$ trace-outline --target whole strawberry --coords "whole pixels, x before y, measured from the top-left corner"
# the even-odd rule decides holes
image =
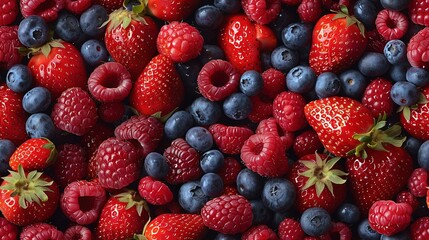
[[[57,157],[57,150],[54,144],[49,139],[43,138],[32,138],[27,140],[16,149],[9,160],[9,164],[12,170],[17,171],[20,164],[25,171],[29,171],[36,170],[42,171],[55,162]]]
[[[404,129],[412,136],[421,140],[429,140],[429,100],[428,102],[429,96],[429,86],[427,86],[422,90],[422,94],[421,98],[424,98],[417,105],[410,108],[409,113],[407,113],[405,108],[400,115],[400,121]]]
[[[393,235],[403,230],[410,224],[411,220],[412,209],[410,205],[406,203],[396,203],[390,200],[381,200],[374,203],[369,210],[368,217],[369,223],[372,228],[379,233],[389,236]]]
[[[147,240],[164,240],[187,239],[199,240],[203,239],[207,232],[207,227],[203,224],[203,220],[200,214],[184,214],[166,213],[158,216],[151,221],[145,229],[144,234]]]

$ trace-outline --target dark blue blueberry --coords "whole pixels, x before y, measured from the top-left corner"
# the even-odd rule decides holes
[[[272,67],[271,62],[271,52],[267,51],[262,51],[260,54],[260,59],[262,67],[263,71],[264,70],[268,69]]]
[[[406,231],[403,231],[399,233],[390,236],[382,235],[380,239],[381,240],[407,240],[412,239],[409,232],[405,230]]]
[[[253,216],[253,220],[252,221],[253,225],[259,225],[261,224],[268,225],[272,219],[274,214],[269,208],[265,206],[261,200],[260,199],[258,200],[251,200],[250,202],[252,209]]]
[[[239,173],[237,176],[236,180],[237,188],[238,193],[242,195],[248,199],[256,199],[260,198],[262,191],[264,187],[264,179],[258,174],[254,172],[247,168],[243,168]]]
[[[199,58],[202,64],[206,64],[208,62],[212,60],[219,59],[225,59],[225,55],[224,52],[219,46],[215,45],[208,44],[204,44],[201,52],[199,56]]]
[[[206,126],[206,125],[210,125],[215,123],[219,120],[222,115],[222,111],[219,105],[215,102],[213,102],[203,97],[199,97],[193,101],[190,108],[190,112],[193,117],[196,124]]]
[[[202,156],[201,155],[200,165],[204,173],[215,173],[219,171],[222,167],[224,163],[224,155],[218,150],[215,149],[204,152]]]
[[[254,70],[249,70],[247,71],[246,71],[241,75],[239,87],[240,87],[241,92],[248,96],[253,96],[257,94],[262,90],[263,86],[263,80],[262,75],[258,72]]]
[[[352,225],[358,223],[360,219],[360,211],[358,207],[354,204],[348,203],[344,203],[338,207],[337,212],[337,217],[339,221],[345,223],[349,225]]]
[[[176,64],[176,68],[178,71],[184,84],[186,93],[185,96],[185,100],[189,102],[189,105],[198,95],[199,97],[197,79],[202,66],[201,62],[197,59],[193,59],[189,61],[184,63],[178,63]],[[204,47],[202,53],[203,55],[204,49]]]
[[[384,55],[385,54],[374,52],[368,52],[363,55],[363,57],[359,60],[358,64],[358,68],[361,73],[366,76],[372,78],[379,77],[383,75],[389,71],[390,64],[389,63]]]
[[[419,149],[423,142],[411,136],[408,136],[405,142],[403,147],[404,147],[413,158],[417,160],[418,153]]]
[[[373,229],[371,227],[369,224],[368,219],[365,219],[359,224],[358,229],[358,234],[360,238],[360,239],[371,240],[380,240],[381,236],[381,234],[380,234]]]
[[[55,135],[55,127],[53,122],[50,116],[44,113],[36,113],[31,115],[30,115],[26,122],[26,131],[30,138],[40,138],[42,137],[50,139]]]
[[[65,41],[73,43],[77,42],[81,37],[83,34],[82,30],[79,23],[79,19],[74,15],[69,12],[65,11],[62,11],[58,17],[58,18],[55,24],[55,32],[58,37]]]
[[[359,0],[355,3],[354,8],[354,14],[357,19],[363,23],[365,27],[369,29],[373,29],[375,26],[375,20],[377,16],[378,12],[378,10],[376,6],[372,1],[366,0]]]
[[[183,138],[188,130],[194,125],[192,116],[189,112],[181,110],[174,113],[169,117],[165,123],[164,128],[165,137],[166,137],[171,140],[173,140],[177,138]]]
[[[48,89],[47,89],[43,87],[35,87],[31,89],[23,96],[22,103],[24,110],[29,113],[36,113],[45,111],[50,106],[51,102],[51,94]]]
[[[146,173],[150,176],[156,179],[164,179],[167,175],[170,169],[166,159],[163,155],[157,152],[151,152],[145,157],[144,164],[144,168]]]
[[[312,29],[311,25],[305,23],[301,23],[299,22],[297,23],[293,23],[284,28],[282,32],[282,38],[281,38],[283,43],[286,47],[294,50],[298,50],[306,45],[311,41],[312,33]]]
[[[429,83],[429,72],[426,70],[422,68],[415,67],[411,67],[407,70],[406,75],[406,79],[407,81],[412,83],[418,87],[422,87],[422,88],[428,85]]]
[[[241,1],[239,0],[214,0],[214,6],[215,6],[223,12],[226,13],[231,14],[239,12],[241,9]]]
[[[282,33],[285,28],[290,24],[301,21],[300,20],[300,19],[295,8],[287,7],[286,8],[282,8],[276,19],[273,20],[270,24],[271,29],[274,30],[275,33],[277,37],[277,39],[282,39]]]
[[[406,74],[407,70],[411,67],[407,60],[406,62],[399,64],[391,65],[389,72],[389,75],[392,80],[396,82],[403,81],[407,80],[406,79]]]
[[[103,34],[104,34],[106,28],[105,26],[101,27],[104,22],[108,20],[108,14],[106,10],[103,6],[99,5],[93,5],[84,12],[81,14],[79,21],[82,32],[91,37],[97,37]]]
[[[12,66],[7,73],[6,78],[6,83],[9,88],[13,91],[18,93],[22,93],[28,91],[30,88],[33,82],[33,78],[30,69],[25,65],[21,64],[17,64],[13,66]]]
[[[229,118],[236,120],[242,120],[248,117],[252,109],[251,101],[249,97],[243,93],[234,93],[227,97],[223,103],[223,110],[225,115]]]
[[[224,186],[222,178],[217,174],[215,173],[205,173],[201,178],[200,183],[201,189],[205,195],[209,196],[210,197],[219,197],[217,196],[223,195],[222,194],[224,190]]]
[[[356,70],[351,69],[346,71],[339,75],[339,77],[341,84],[341,91],[343,95],[352,98],[356,99],[360,99],[364,92],[367,85],[367,82],[365,77],[363,74]]]
[[[184,210],[189,213],[199,213],[201,209],[209,199],[210,198],[206,195],[205,195],[201,188],[199,181],[190,181],[192,182],[187,182],[182,185],[179,190],[178,195],[178,199],[179,203]]]
[[[288,210],[293,204],[295,201],[296,195],[296,191],[294,186],[289,180],[282,178],[273,178],[266,181],[263,188],[262,195],[262,200],[265,205],[270,209],[275,212],[284,211]]]
[[[389,63],[394,64],[398,64],[407,61],[407,48],[406,44],[402,41],[398,39],[394,40],[391,40],[387,42],[384,48],[384,54]]]
[[[205,128],[200,126],[196,126],[191,128],[186,132],[185,138],[187,143],[198,151],[203,152],[207,151],[211,149],[213,145],[213,137],[211,133]]]
[[[390,95],[393,101],[400,106],[409,106],[413,105],[417,103],[419,98],[419,92],[416,86],[412,83],[405,81],[402,81],[394,83],[391,89]]]
[[[286,76],[286,82],[287,88],[291,91],[299,93],[306,93],[313,89],[317,78],[317,76],[311,67],[307,66],[300,65],[291,69]]]
[[[128,0],[130,1],[125,1],[126,5],[125,3],[125,9],[129,11],[134,11],[132,10],[136,7],[134,6],[138,6],[142,4],[137,0]]]
[[[428,171],[429,171],[429,140],[425,140],[427,141],[423,142],[419,149],[417,159],[420,166]]]
[[[331,218],[329,214],[325,209],[317,207],[313,207],[313,208],[306,209],[302,214],[300,220],[300,224],[303,230],[307,235],[314,236],[319,236],[326,233],[331,229],[332,223]]]
[[[5,139],[0,139],[0,176],[2,177],[6,175],[8,175],[9,164],[9,160],[16,148],[12,141]]]
[[[220,233],[219,233],[215,236],[214,240],[239,240],[242,238],[238,235],[231,235]]]
[[[94,67],[98,66],[104,62],[108,62],[107,61],[109,55],[107,50],[105,46],[101,41],[94,39],[90,39],[83,43],[80,50],[83,58],[90,66]]]
[[[43,18],[37,15],[32,15],[22,20],[19,25],[18,30],[18,38],[21,43],[26,47],[33,48],[41,46],[47,42],[50,38],[49,33],[49,28],[47,24]]]
[[[383,7],[383,8],[388,9],[395,11],[401,11],[407,8],[408,6],[409,0],[400,0],[402,1],[394,0],[380,0],[380,2]]]
[[[216,29],[220,27],[222,23],[223,19],[223,15],[219,8],[216,7],[212,5],[206,5],[197,9],[195,13],[195,21],[198,26],[204,28],[212,29]]]
[[[283,46],[278,46],[280,47],[275,48],[271,54],[271,63],[273,67],[281,71],[286,73],[287,72],[291,69],[299,64],[299,55],[297,51],[287,48]]]
[[[315,91],[318,97],[320,98],[324,98],[338,95],[341,89],[341,82],[337,75],[331,72],[324,72],[318,76],[315,85]]]

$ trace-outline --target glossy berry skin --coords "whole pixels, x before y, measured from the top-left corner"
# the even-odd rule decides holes
[[[208,196],[214,198],[212,197],[217,197],[221,195],[224,191],[224,186],[222,178],[217,174],[215,173],[205,173],[201,178],[200,182],[203,193]]]
[[[206,203],[209,199],[209,196],[205,195],[201,187],[200,181],[189,181],[180,186],[178,194],[178,201],[181,207],[188,213],[200,213],[201,210]]]
[[[247,95],[248,96],[252,96],[258,94],[261,90],[262,92],[263,84],[263,79],[261,74],[253,70],[250,70],[243,73],[240,78],[240,85],[239,85],[241,92]]]
[[[385,45],[384,50],[384,54],[386,58],[389,62],[391,64],[398,64],[402,63],[406,61],[406,45],[403,41],[399,40],[391,40]]]
[[[205,152],[211,149],[213,145],[213,137],[212,135],[206,128],[198,126],[196,126],[191,128],[186,132],[185,139],[189,145],[195,149],[199,152]]]
[[[278,238],[276,234],[273,229],[272,229],[266,225],[255,225],[249,229],[242,235],[242,239],[249,240],[254,239],[261,238],[269,240],[278,240]]]
[[[29,47],[38,47],[46,43],[49,39],[48,26],[44,19],[41,17],[36,15],[34,16],[30,16],[21,21],[18,28],[18,37],[20,41],[24,46]]]
[[[405,130],[411,135],[416,138],[420,140],[429,140],[429,135],[427,129],[427,125],[428,127],[427,121],[429,113],[428,107],[429,103],[423,104],[418,104],[416,109],[411,109],[410,117],[408,121],[402,113],[400,116],[400,121]],[[428,100],[429,94],[429,87],[427,86],[420,91]]]
[[[374,230],[370,225],[368,219],[365,219],[359,224],[358,229],[358,235],[363,239],[375,240],[379,240],[381,236],[381,234]]]
[[[262,192],[261,197],[264,204],[270,209],[275,212],[285,211],[291,208],[296,199],[296,191],[295,187],[292,182],[286,179],[280,178],[272,178],[265,182]]]
[[[358,68],[361,73],[367,77],[373,78],[382,76],[384,74],[389,70],[389,63],[384,55],[385,54],[373,52],[366,52],[359,61],[358,64]]]
[[[409,2],[408,9],[411,20],[415,23],[421,25],[428,26],[429,24],[428,20],[426,16],[428,12],[427,8],[426,10],[427,2],[428,1],[422,0],[410,0]]]
[[[418,151],[417,159],[419,164],[419,166],[427,170],[429,170],[429,159],[427,154],[429,153],[429,140],[428,140],[424,142],[423,142],[420,147]]]
[[[247,168],[245,168],[241,170],[237,176],[236,183],[238,193],[250,200],[257,199],[259,199],[261,195],[264,185],[264,181],[262,177],[256,173],[252,171]]]
[[[48,109],[51,103],[51,96],[50,91],[43,87],[34,87],[24,94],[22,102],[24,110],[30,114],[34,113],[43,112]]]
[[[101,27],[103,23],[108,20],[108,15],[107,11],[103,6],[96,4],[89,8],[84,11],[81,15],[79,19],[80,28],[82,29],[82,32],[91,37],[98,37],[104,33],[106,28],[105,26]]]
[[[8,71],[6,77],[6,83],[9,88],[13,91],[19,93],[23,93],[29,90],[30,89],[33,82],[33,78],[31,74],[30,70],[26,65],[20,64],[19,64],[12,66]]]
[[[303,239],[305,234],[302,229],[299,222],[291,218],[284,218],[280,223],[278,229],[278,234],[281,240],[282,239],[289,239],[294,240]]]
[[[360,219],[361,213],[359,209],[355,204],[349,203],[342,203],[338,208],[336,212],[336,215],[339,221],[350,225],[356,224],[358,223]]]
[[[3,176],[7,175],[8,174],[9,164],[10,158],[16,149],[15,143],[14,145],[10,140],[4,139],[0,139],[0,175]]]
[[[240,11],[241,5],[240,7],[241,2],[238,0],[214,0],[214,6],[215,6],[225,13],[235,13],[239,11]]]
[[[375,20],[377,16],[378,11],[376,6],[373,1],[363,0],[357,0],[353,8],[355,17],[364,24],[366,28],[371,29],[375,27]]]
[[[191,114],[187,111],[179,110],[181,111],[177,111],[166,120],[164,127],[164,134],[167,138],[172,140],[178,138],[183,137],[181,138],[185,137],[186,132],[194,125],[194,120]]]
[[[209,61],[218,59],[225,60],[225,54],[221,48],[217,45],[209,44],[204,44],[199,57],[198,58],[198,59],[203,65],[209,62]]]
[[[294,139],[295,137],[293,132],[288,131],[284,131],[273,117],[271,117],[260,121],[255,131],[255,133],[259,134],[260,133],[272,133],[280,137],[283,147],[287,150],[294,145]]]
[[[298,53],[294,50],[287,48],[283,46],[280,46],[273,50],[271,54],[271,63],[273,67],[281,71],[286,73],[287,72],[291,69],[299,64],[299,57]]]
[[[103,43],[95,39],[91,39],[86,41],[82,44],[80,51],[85,62],[91,66],[95,67],[100,65],[108,59],[108,53]]]
[[[30,138],[39,138],[43,137],[48,138],[52,138],[55,134],[56,129],[54,124],[50,116],[44,113],[37,113],[30,115],[25,123],[25,130]]]
[[[63,11],[65,12],[61,12],[56,21],[54,29],[58,37],[67,42],[74,43],[78,42],[79,40],[83,35],[83,33],[80,27],[79,20],[76,16],[71,13],[67,11]]]
[[[407,0],[403,1],[385,0],[381,0],[380,2],[381,4],[384,8],[396,11],[401,11],[408,7],[408,3],[411,2]]]
[[[316,80],[314,89],[316,93],[319,98],[325,98],[338,95],[341,89],[341,82],[337,75],[331,72],[324,72],[319,75]]]
[[[200,27],[205,28],[212,29],[216,29],[220,27],[222,23],[223,17],[221,10],[213,5],[206,5],[201,7],[196,10],[194,16],[196,24]]]
[[[144,236],[148,239],[156,240],[191,239],[204,239],[208,230],[199,214],[182,214],[180,213],[176,214],[169,213],[165,214],[162,214],[156,217],[151,221],[147,227],[144,232]]]
[[[214,149],[205,152],[202,154],[200,162],[201,169],[206,173],[210,173],[208,172],[214,173],[218,172],[223,165],[224,163],[224,155],[218,150]]]
[[[42,171],[55,162],[57,157],[57,151],[56,147],[49,139],[43,138],[32,138],[27,140],[23,144],[19,145],[12,155],[9,160],[9,164],[12,170],[17,171],[20,164],[25,171],[39,170]]]
[[[312,29],[310,25],[309,24],[301,23],[292,23],[282,30],[281,38],[283,43],[286,47],[291,49],[298,50],[302,47],[309,43],[311,41]]]
[[[162,154],[155,152],[150,152],[146,157],[144,161],[144,168],[146,173],[150,176],[156,179],[164,179],[167,175],[169,170],[169,166],[165,158]]]
[[[245,13],[249,18],[257,23],[262,24],[267,24],[273,21],[281,11],[281,4],[280,0],[269,1],[247,0],[243,0],[242,3],[242,7]]]
[[[410,224],[411,218],[412,209],[410,205],[406,203],[396,203],[390,200],[381,200],[374,203],[369,210],[368,216],[369,223],[371,227],[379,233],[389,236],[400,232],[406,228]]]
[[[286,77],[286,81],[287,87],[290,91],[303,94],[309,92],[314,86],[316,82],[317,77],[312,68],[307,66],[300,65],[293,68],[287,73]]]
[[[215,123],[219,120],[222,115],[222,111],[218,103],[209,100],[203,97],[197,97],[192,103],[190,107],[190,112],[196,124],[205,126],[210,125]]]
[[[17,239],[18,235],[18,227],[15,225],[7,221],[5,218],[1,217],[0,218],[0,234],[3,236],[4,240],[13,240]]]
[[[306,102],[302,95],[293,92],[285,91],[276,96],[273,102],[273,115],[277,122],[284,131],[296,131],[302,129],[307,125],[307,121],[305,120],[304,109]]]
[[[419,99],[419,95],[417,87],[413,84],[409,82],[405,81],[399,81],[401,82],[396,82],[392,87],[390,93],[391,97],[394,102],[400,106],[410,106],[416,104]]]
[[[406,79],[407,81],[412,83],[418,87],[424,87],[428,85],[429,85],[429,72],[426,70],[422,68],[411,67],[407,70],[406,75]]]
[[[319,152],[323,147],[322,143],[321,143],[317,134],[314,130],[310,129],[309,129],[302,132],[293,139],[294,138],[290,139],[293,140],[292,146],[294,154],[298,157],[302,157],[309,154],[314,154],[315,152]]]
[[[144,199],[150,204],[155,205],[164,205],[172,201],[173,199],[173,194],[168,186],[164,183],[153,178],[149,176],[148,176],[141,178],[139,182],[138,189],[139,195]]]
[[[402,81],[405,79],[406,79],[406,73],[407,71],[411,66],[408,62],[407,60],[405,63],[392,65],[389,70],[389,75],[391,79],[395,82]]]
[[[247,118],[251,111],[251,101],[249,97],[243,93],[233,93],[223,101],[223,111],[226,116],[234,120],[242,120],[246,118]]]
[[[387,114],[385,115],[390,116],[393,114],[395,106],[390,94],[392,86],[392,82],[386,79],[382,78],[378,78],[373,80],[367,85],[365,89],[361,100],[362,104],[368,108],[371,112],[374,118],[378,117],[382,114]]]
[[[3,54],[0,58],[0,63],[5,66],[0,66],[0,69],[5,70],[10,68],[14,65],[20,63],[22,59],[22,55],[18,52],[19,48],[23,46],[20,42],[17,35],[18,30],[18,26],[0,26],[0,39],[2,40],[2,44],[0,44],[0,50]]]
[[[346,70],[346,71],[342,73],[338,76],[340,80],[341,86],[341,92],[344,96],[356,99],[360,99],[362,96],[367,85],[367,81],[365,77],[359,71],[355,70]]]
[[[199,1],[190,1],[182,0],[173,2],[166,0],[148,0],[148,8],[154,16],[161,20],[170,22],[175,21],[180,21],[184,19],[194,12],[194,11],[199,5]]]
[[[303,213],[300,219],[300,223],[302,228],[305,233],[311,236],[320,236],[323,234],[327,233],[332,225],[331,218],[328,212],[322,208],[314,207],[315,208],[310,208],[303,212]]]
[[[86,240],[91,240],[93,236],[91,230],[84,226],[76,225],[66,229],[64,233],[64,240],[69,240],[79,238],[77,239]]]

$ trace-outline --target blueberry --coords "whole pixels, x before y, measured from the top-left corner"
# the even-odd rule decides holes
[[[107,21],[108,19],[108,14],[106,10],[103,6],[99,5],[93,5],[84,12],[81,14],[79,21],[82,32],[91,37],[96,37],[100,36],[104,33],[106,28],[105,26],[101,27],[103,23]]]
[[[21,43],[25,46],[30,48],[34,48],[39,47],[46,43],[50,37],[49,32],[49,28],[47,24],[43,18],[37,15],[29,16],[21,21],[18,28],[18,38]]]
[[[407,61],[407,48],[406,44],[402,41],[398,39],[394,40],[391,40],[387,42],[384,48],[384,54],[389,63],[394,64],[398,64]]]
[[[339,221],[349,225],[352,225],[358,223],[360,219],[360,211],[358,207],[354,204],[348,203],[344,203],[338,207],[337,212],[337,217]]]
[[[407,70],[406,75],[406,79],[407,81],[412,83],[418,87],[424,87],[428,85],[429,85],[429,72],[426,70],[422,68],[415,67],[411,67]]]
[[[305,23],[301,23],[300,22],[296,23],[292,23],[282,30],[281,38],[283,43],[286,47],[294,50],[298,50],[305,46],[306,45],[311,41],[312,33],[312,29],[311,25]]]
[[[242,120],[248,117],[252,109],[251,101],[249,97],[243,93],[233,93],[223,101],[223,109],[224,113],[228,118],[236,120]]]
[[[201,62],[197,59],[193,59],[189,61],[184,63],[177,63],[176,68],[178,71],[184,84],[186,93],[185,96],[186,100],[190,102],[194,101],[199,96],[198,89],[197,78],[202,66]],[[203,47],[202,55],[204,50],[204,48]]]
[[[204,152],[202,156],[201,155],[200,165],[204,173],[215,173],[219,171],[222,167],[224,163],[224,155],[218,150],[215,149]]]
[[[31,71],[26,65],[20,64],[16,64],[9,69],[6,76],[6,83],[9,88],[13,91],[18,93],[22,93],[28,91],[30,88],[33,82],[33,78],[31,72]]]
[[[23,96],[22,103],[24,110],[29,113],[35,113],[42,112],[46,110],[47,110],[51,103],[51,94],[48,89],[47,89],[43,87],[35,87],[31,89]]]
[[[404,62],[404,63],[392,65],[390,68],[389,73],[390,78],[395,82],[404,81],[406,80],[406,74],[407,70],[411,67],[409,63],[408,62]]]
[[[381,236],[380,240],[407,240],[411,239],[410,233],[406,230],[401,232],[390,236],[382,235]]]
[[[178,195],[178,199],[179,203],[184,210],[189,213],[199,213],[201,209],[209,199],[210,198],[206,195],[205,195],[201,188],[199,181],[190,181],[192,182],[187,182],[182,185],[179,190]]]
[[[381,236],[380,234],[373,229],[371,227],[369,224],[368,219],[364,219],[359,225],[358,228],[358,234],[360,238],[360,239],[369,240],[379,240]]]
[[[413,159],[417,159],[419,149],[423,142],[411,136],[408,136],[405,142],[403,147],[404,147],[413,158]]]
[[[393,101],[397,104],[401,106],[409,106],[413,105],[417,103],[419,98],[419,92],[416,86],[413,84],[409,82],[403,81],[398,82],[394,83],[391,89],[390,95]]]
[[[5,139],[0,139],[0,176],[2,177],[6,175],[8,175],[9,164],[9,160],[16,148],[12,141]]]
[[[225,13],[231,14],[239,12],[241,9],[241,1],[239,0],[214,0],[214,6],[215,6]]]
[[[247,168],[243,168],[239,173],[236,178],[237,189],[238,193],[248,199],[257,199],[261,197],[262,191],[264,187],[264,179],[258,174],[254,172]]]
[[[209,131],[206,128],[198,126],[197,126],[190,128],[186,133],[185,138],[187,143],[198,151],[203,152],[207,151],[211,149],[213,145],[213,137]]]
[[[265,205],[270,209],[275,212],[288,210],[294,203],[296,196],[296,191],[294,186],[289,180],[282,178],[273,178],[266,181],[263,188],[262,193],[262,200]]]
[[[50,116],[44,113],[36,113],[29,116],[26,122],[26,131],[30,138],[40,138],[42,137],[50,139],[55,135],[55,127],[53,122]]]
[[[252,208],[253,218],[252,223],[253,221],[253,225],[258,225],[263,224],[267,225],[272,219],[274,214],[269,208],[265,206],[261,200],[260,199],[258,200],[251,200],[250,203]]]
[[[365,28],[369,29],[373,29],[375,26],[375,20],[377,16],[378,12],[376,5],[371,1],[367,0],[359,0],[355,3],[354,8],[354,14],[356,18],[364,24]]]
[[[279,46],[272,51],[271,56],[271,63],[273,67],[281,71],[286,73],[287,72],[291,69],[299,64],[299,55],[297,51],[287,48],[283,46]]]
[[[213,102],[203,97],[198,97],[198,98],[194,100],[190,107],[190,112],[193,117],[196,124],[205,126],[206,125],[210,125],[216,123],[220,118],[222,114],[222,111],[219,105],[215,102]]]
[[[220,27],[222,23],[223,19],[223,15],[219,8],[216,7],[212,5],[206,5],[197,9],[195,13],[195,21],[198,26],[203,28],[212,29],[216,29]]]
[[[320,98],[324,98],[338,95],[341,89],[341,82],[337,75],[331,72],[324,72],[319,75],[316,80],[315,87],[315,91],[318,97]]]
[[[76,42],[82,37],[83,33],[79,23],[79,19],[74,15],[69,12],[65,11],[63,11],[59,15],[55,25],[55,32],[58,36],[58,37],[67,42],[75,43]]]
[[[313,89],[316,81],[317,77],[315,73],[311,67],[307,66],[300,65],[291,69],[286,76],[286,82],[287,88],[291,91],[298,93],[306,93]]]
[[[239,240],[241,239],[240,236],[235,235],[231,235],[220,233],[219,233],[215,236],[214,240]]]
[[[394,0],[380,0],[380,2],[383,7],[383,8],[395,11],[401,11],[407,8],[408,6],[409,0],[400,0],[402,1]]]
[[[267,51],[262,51],[260,54],[260,58],[262,69],[266,70],[267,69],[271,68],[272,67],[271,62],[271,52]]]
[[[210,197],[216,197],[220,196],[223,192],[224,190],[224,186],[222,178],[217,174],[215,173],[205,173],[201,178],[200,183],[201,189],[205,195],[209,196]]]
[[[360,99],[362,96],[364,92],[367,85],[367,82],[365,77],[363,74],[356,70],[351,69],[346,71],[339,75],[339,77],[341,84],[341,90],[343,95],[352,98],[356,99]]]
[[[95,39],[92,39],[85,41],[82,45],[80,50],[83,58],[90,66],[95,67],[100,65],[104,62],[108,62],[107,61],[109,55],[107,50],[105,46],[101,41]]]
[[[302,214],[300,219],[300,223],[303,230],[307,235],[314,236],[319,236],[326,233],[331,229],[332,223],[331,218],[329,214],[325,209],[317,207],[313,207],[313,208],[306,209]]]
[[[173,140],[177,138],[183,138],[188,130],[194,125],[192,116],[189,112],[181,110],[174,113],[169,117],[165,123],[164,128],[164,133],[167,138],[171,140]]]
[[[202,64],[206,64],[208,62],[212,60],[219,59],[225,59],[225,55],[224,52],[219,46],[215,45],[208,44],[204,44],[200,54],[199,59],[200,60]]]
[[[426,141],[422,143],[418,151],[418,154],[417,159],[420,167],[421,167],[429,171],[429,140],[426,140]]]
[[[248,96],[252,96],[257,95],[261,90],[262,92],[263,84],[263,80],[262,75],[258,72],[254,70],[249,70],[244,72],[241,76],[240,80],[239,85],[241,92]]]
[[[169,166],[165,157],[161,154],[157,152],[151,152],[145,157],[144,164],[144,168],[146,173],[150,176],[156,179],[164,179],[167,175],[169,171]]]
[[[289,25],[293,23],[301,21],[300,20],[300,19],[295,8],[287,7],[286,8],[282,8],[276,19],[273,20],[270,24],[271,29],[276,33],[277,39],[282,39],[282,33],[285,28]]]
[[[383,75],[389,71],[390,64],[389,63],[384,55],[385,54],[374,52],[366,52],[359,61],[358,64],[358,68],[361,73],[366,76],[372,78],[379,77]]]

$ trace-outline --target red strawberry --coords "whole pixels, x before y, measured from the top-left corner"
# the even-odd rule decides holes
[[[243,234],[241,238],[243,240],[256,240],[260,239],[269,240],[277,240],[279,239],[274,230],[269,227],[266,225],[258,225],[252,227],[245,232]]]
[[[364,27],[362,23],[357,20],[354,16],[350,16],[346,7],[342,7],[340,12],[336,14],[327,14],[320,18],[314,27],[312,42],[309,58],[309,64],[317,74],[325,72],[331,72],[338,73],[348,68],[358,61],[361,56],[364,52],[367,44],[367,39],[364,34]],[[350,51],[344,51],[344,49],[348,49]]]
[[[12,172],[9,176],[5,177],[1,185],[0,200],[0,210],[5,218],[12,223],[19,226],[24,226],[33,223],[45,221],[53,215],[58,205],[60,192],[57,185],[51,178],[41,172],[34,171],[26,173],[22,167],[18,167],[18,172]]]
[[[75,87],[79,87],[86,90],[87,76],[83,59],[78,49],[73,45],[67,42],[52,41],[41,47],[41,52],[36,52],[31,58],[28,64],[34,78],[34,81],[36,85],[47,88],[53,96],[55,98],[59,97],[62,92],[69,88]]]
[[[180,0],[176,1],[162,0],[148,0],[148,9],[153,15],[159,19],[166,21],[180,21],[191,15],[194,10],[198,7],[201,1],[199,0]]]
[[[212,135],[215,143],[218,147],[221,152],[227,154],[236,154],[240,153],[240,151],[245,141],[253,134],[252,130],[246,127],[236,126],[229,126],[218,123],[211,125],[208,129]]]
[[[411,226],[411,239],[414,240],[421,240],[428,239],[429,237],[429,217],[422,217],[413,222]]]
[[[429,20],[427,17],[429,13],[428,9],[429,3],[429,1],[425,0],[410,0],[409,3],[408,7],[409,15],[412,21],[416,24],[427,26],[429,26]]]
[[[5,218],[1,217],[0,218],[0,236],[2,236],[2,240],[16,240],[18,236],[18,227],[15,225],[6,220]]]
[[[38,0],[20,0],[20,5],[21,13],[23,17],[27,17],[31,15],[38,15],[42,17],[45,21],[50,22],[56,20],[58,16],[60,11],[65,7],[65,0],[54,0],[50,1]]]
[[[29,171],[36,170],[42,171],[55,162],[57,158],[57,150],[55,146],[49,139],[43,138],[32,138],[27,140],[17,148],[10,158],[9,160],[9,164],[12,170],[17,171],[20,164],[25,171]]]
[[[301,157],[305,155],[312,154],[324,147],[322,143],[321,143],[319,138],[317,134],[312,128],[301,133],[297,136],[296,137],[294,142],[293,143],[293,150],[296,156]]]
[[[428,69],[429,67],[429,61],[426,57],[429,51],[429,28],[427,27],[421,30],[411,38],[407,46],[407,58],[409,62],[412,66],[417,67]]]
[[[381,200],[374,203],[369,210],[368,216],[368,220],[371,227],[373,229],[379,233],[389,236],[393,235],[403,230],[410,224],[411,220],[412,209],[410,205],[406,203],[396,203],[390,200]]]
[[[56,162],[53,166],[55,175],[54,174],[54,178],[60,187],[64,188],[70,183],[75,181],[80,180],[85,178],[87,173],[87,160],[86,156],[85,151],[80,145],[76,144],[65,144],[58,147],[58,154]]]
[[[322,0],[302,0],[298,7],[297,11],[301,20],[305,22],[312,23],[316,22],[322,15],[323,11],[322,6]]]
[[[293,132],[283,131],[283,130],[274,118],[270,117],[272,118],[265,119],[259,122],[259,123],[255,131],[256,134],[271,133],[272,133],[280,137],[282,143],[285,150],[286,151],[293,145],[295,141],[294,142],[295,137]]]
[[[225,187],[226,186],[231,185],[235,185],[236,183],[236,179],[239,173],[242,169],[242,166],[238,160],[232,157],[227,157],[224,159],[224,163],[222,167],[218,172],[218,174],[222,179]]]
[[[213,230],[226,234],[233,234],[242,233],[248,229],[252,225],[252,221],[253,217],[252,208],[250,203],[247,199],[240,195],[222,195],[212,199],[205,204],[201,211],[201,215],[203,220],[204,225]]]
[[[130,97],[131,105],[139,112],[144,115],[150,115],[157,114],[162,117],[170,113],[178,107],[179,107],[184,97],[184,86],[179,74],[172,60],[163,55],[158,55],[151,60],[133,86]]]
[[[172,201],[173,199],[173,194],[168,186],[164,183],[153,178],[149,176],[140,179],[138,187],[138,191],[141,197],[146,200],[149,204],[156,205],[164,205]]]
[[[73,240],[77,239],[82,240],[92,240],[92,233],[90,229],[86,227],[78,225],[76,225],[66,229],[64,233],[64,240]]]
[[[388,40],[399,39],[403,37],[407,33],[408,27],[408,20],[406,15],[398,11],[389,10],[385,9],[378,13],[377,17],[375,21],[376,26],[377,30],[384,39]]]
[[[271,28],[266,25],[259,24],[255,24],[256,33],[256,37],[258,41],[260,44],[260,50],[262,51],[266,51],[270,52],[276,48],[277,46],[277,39],[275,34]]]
[[[392,116],[395,106],[395,105],[390,95],[390,90],[393,84],[390,81],[383,78],[378,78],[371,81],[367,86],[362,97],[362,104],[370,110],[374,118],[378,118],[381,115],[385,114],[388,116]]]
[[[299,222],[291,218],[284,218],[280,223],[278,229],[278,234],[281,240],[299,240],[303,239],[305,234],[301,227]]]
[[[279,14],[281,10],[281,4],[280,0],[242,0],[241,2],[243,10],[250,19],[260,24],[267,24],[274,20]]]
[[[422,101],[422,104],[417,104],[417,107],[411,107],[409,115],[403,110],[403,114],[400,114],[400,121],[404,129],[412,136],[421,140],[429,140],[429,101],[428,103],[429,95],[429,86],[426,86],[422,91],[423,96],[427,99]]]
[[[2,7],[0,9],[0,26],[3,26],[8,25],[14,22],[18,14],[19,8],[16,0],[6,0],[2,3]]]
[[[304,113],[304,106],[306,105],[306,101],[303,96],[297,93],[285,91],[279,94],[278,94],[273,103],[273,116],[284,131],[291,131],[293,132],[304,128],[307,124]]]
[[[24,227],[20,235],[20,239],[23,240],[32,240],[36,239],[41,240],[63,240],[63,233],[56,228],[55,226],[45,223],[36,223]]]
[[[412,173],[408,181],[408,188],[413,195],[417,197],[425,197],[428,189],[428,173],[426,169],[422,168],[416,168]]]
[[[151,221],[145,229],[144,234],[147,240],[169,240],[184,239],[203,240],[207,232],[207,228],[203,225],[203,220],[199,214],[176,214],[166,213],[158,216]]]
[[[0,26],[0,69],[5,70],[11,68],[12,66],[21,62],[22,56],[19,52],[19,48],[23,46],[19,41],[17,32],[18,30],[18,26]]]

